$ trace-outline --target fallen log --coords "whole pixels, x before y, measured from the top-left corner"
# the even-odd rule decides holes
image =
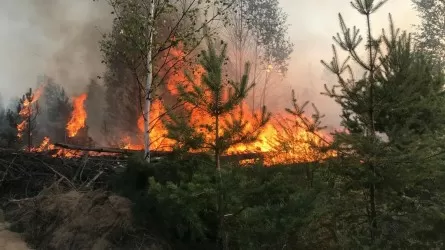
[[[83,151],[102,153],[106,153],[123,154],[128,155],[138,153],[142,153],[143,151],[144,150],[124,149],[117,148],[101,147],[87,147],[69,144],[61,143],[55,143],[54,146],[70,150]],[[173,153],[170,151],[151,151],[151,156],[155,157],[159,157],[171,155]]]
[[[85,151],[103,153],[109,153],[126,154],[130,154],[140,152],[139,150],[125,149],[115,148],[101,147],[97,148],[87,147],[69,144],[61,143],[55,143],[54,146],[66,149],[80,151]]]
[[[107,153],[124,154],[126,155],[143,152],[143,150],[125,149],[116,148],[102,147],[94,148],[96,147],[87,147],[69,144],[59,143],[55,143],[54,146],[70,150],[83,151],[102,153]],[[263,153],[242,153],[238,154],[225,155],[221,156],[221,160],[232,161],[240,161],[252,159],[263,161]],[[150,155],[153,157],[163,157],[168,156],[174,153],[171,151],[150,151]],[[191,155],[198,155],[201,153],[188,153]]]

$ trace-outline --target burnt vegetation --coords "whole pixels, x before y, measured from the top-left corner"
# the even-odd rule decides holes
[[[61,84],[47,76],[40,78],[35,87],[6,107],[0,106],[0,210],[10,224],[9,229],[22,233],[29,246],[37,249],[444,249],[445,209],[445,149],[442,142],[445,132],[445,107],[442,33],[433,25],[442,21],[445,7],[442,1],[412,0],[422,20],[415,35],[397,29],[390,14],[387,27],[377,36],[373,22],[373,14],[385,8],[385,0],[355,0],[350,3],[366,23],[364,31],[350,25],[339,15],[340,30],[334,37],[332,60],[320,61],[336,78],[336,82],[326,84],[323,94],[335,100],[341,108],[341,122],[336,131],[326,131],[322,111],[308,101],[298,99],[294,91],[289,97],[289,107],[274,115],[265,106],[269,83],[289,70],[288,62],[293,46],[288,37],[285,13],[280,9],[278,0],[249,1],[245,0],[183,1],[108,0],[115,16],[111,32],[104,34],[100,47],[106,69],[104,75],[87,83],[82,93],[70,96]]]

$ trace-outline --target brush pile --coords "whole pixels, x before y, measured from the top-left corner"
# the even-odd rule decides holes
[[[82,157],[74,158],[56,158],[44,153],[31,153],[4,149],[0,149],[0,204],[4,204],[10,200],[22,199],[35,196],[41,192],[44,188],[53,185],[56,181],[59,187],[71,190],[75,190],[103,188],[107,185],[106,180],[114,173],[124,168],[126,160],[120,157],[114,156],[107,156],[93,157],[86,154]]]
[[[110,180],[114,173],[124,170],[126,160],[117,156],[85,156],[78,158],[56,158],[44,153],[31,153],[8,150],[0,150],[0,207],[6,211],[7,218],[15,231],[21,232],[27,242],[35,249],[162,249],[157,247],[154,240],[147,242],[150,237],[146,237],[135,229],[132,213],[132,203],[128,199],[114,194],[109,191]]]

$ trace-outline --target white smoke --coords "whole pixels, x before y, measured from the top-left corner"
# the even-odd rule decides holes
[[[98,42],[102,33],[106,32],[111,26],[111,18],[110,11],[105,2],[95,2],[89,0],[1,0],[0,8],[0,91],[6,100],[21,95],[30,87],[35,87],[38,76],[45,74],[54,78],[56,82],[64,86],[69,93],[74,94],[84,91],[85,85],[89,83],[89,79],[102,73],[104,67],[101,63],[101,55]]]
[[[321,65],[320,59],[330,62],[332,55],[332,50],[331,46],[334,42],[332,38],[340,29],[338,17],[338,13],[341,13],[347,25],[352,28],[355,24],[360,29],[362,36],[366,38],[365,20],[350,4],[351,0],[318,0],[310,1],[280,0],[282,8],[288,13],[289,33],[292,40],[295,45],[291,60],[287,79],[279,87],[273,88],[277,90],[270,99],[274,101],[274,106],[289,107],[291,98],[290,90],[295,89],[302,102],[307,100],[315,102],[321,113],[326,114],[325,122],[332,126],[337,126],[339,122],[340,107],[334,101],[328,97],[319,94],[324,91],[324,84],[335,84],[336,78]],[[374,36],[381,34],[383,27],[386,31],[389,26],[388,14],[391,13],[395,26],[403,30],[414,31],[413,25],[418,23],[416,12],[412,7],[411,0],[390,0],[372,16],[372,27]],[[340,54],[344,59],[344,54]]]

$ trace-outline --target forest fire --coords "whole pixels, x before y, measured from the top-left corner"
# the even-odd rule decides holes
[[[317,135],[306,131],[295,126],[295,117],[284,114],[282,120],[273,119],[260,129],[257,128],[262,111],[252,112],[246,103],[241,103],[233,112],[220,116],[221,124],[220,135],[223,135],[229,124],[243,120],[243,134],[257,134],[256,139],[249,142],[232,145],[224,154],[232,155],[258,153],[264,155],[264,163],[267,165],[316,161],[335,155],[334,153],[321,153],[312,146],[326,146],[325,135]],[[167,105],[162,101],[157,99],[152,102],[150,117],[150,149],[157,151],[172,151],[178,142],[167,137],[168,133],[165,122],[170,122],[166,113]],[[185,90],[191,89],[193,85],[199,85],[205,71],[201,66],[196,64],[191,66],[179,63],[172,64],[174,60],[170,60],[174,73],[168,75],[166,88],[171,96],[178,98],[179,93],[177,86],[183,86]],[[84,105],[88,95],[84,93],[72,99],[73,108],[68,122],[66,126],[66,135],[70,138],[75,138],[84,135],[79,135],[79,130],[85,128],[88,114]],[[121,135],[118,144],[119,149],[138,150],[143,150],[144,117],[140,115],[136,125],[139,132],[136,136]],[[183,105],[183,111],[189,115],[188,122],[190,126],[198,130],[215,122],[214,118],[189,104]],[[44,137],[40,146],[31,150],[37,152],[52,151],[54,156],[72,157],[81,156],[77,153],[73,153],[68,150],[60,149],[52,144],[49,137]],[[20,116],[25,117],[30,112],[27,107],[32,103],[36,102],[40,94],[40,89],[29,101],[25,100]],[[179,49],[172,49],[170,56],[180,61],[185,54]],[[215,133],[205,133],[205,141],[211,141],[215,139]],[[22,123],[16,126],[20,134],[23,132]],[[280,141],[285,136],[286,145],[282,145]],[[228,93],[224,93],[222,98],[227,98]],[[188,70],[191,74],[186,74],[184,69]],[[199,152],[204,150],[193,150],[193,152]],[[88,153],[95,156],[99,153]]]
[[[23,135],[23,134],[27,127],[32,126],[33,115],[34,117],[38,111],[38,105],[35,105],[40,97],[44,86],[40,86],[33,94],[31,90],[29,92],[24,95],[20,101],[20,106],[19,117],[20,115],[22,121],[17,125],[17,137],[22,139]],[[31,129],[29,129],[30,131],[31,133]]]
[[[85,127],[86,120],[87,118],[87,114],[85,110],[84,103],[88,95],[84,93],[77,97],[73,99],[73,112],[71,116],[71,118],[66,127],[67,131],[69,137],[75,137],[79,130]]]

